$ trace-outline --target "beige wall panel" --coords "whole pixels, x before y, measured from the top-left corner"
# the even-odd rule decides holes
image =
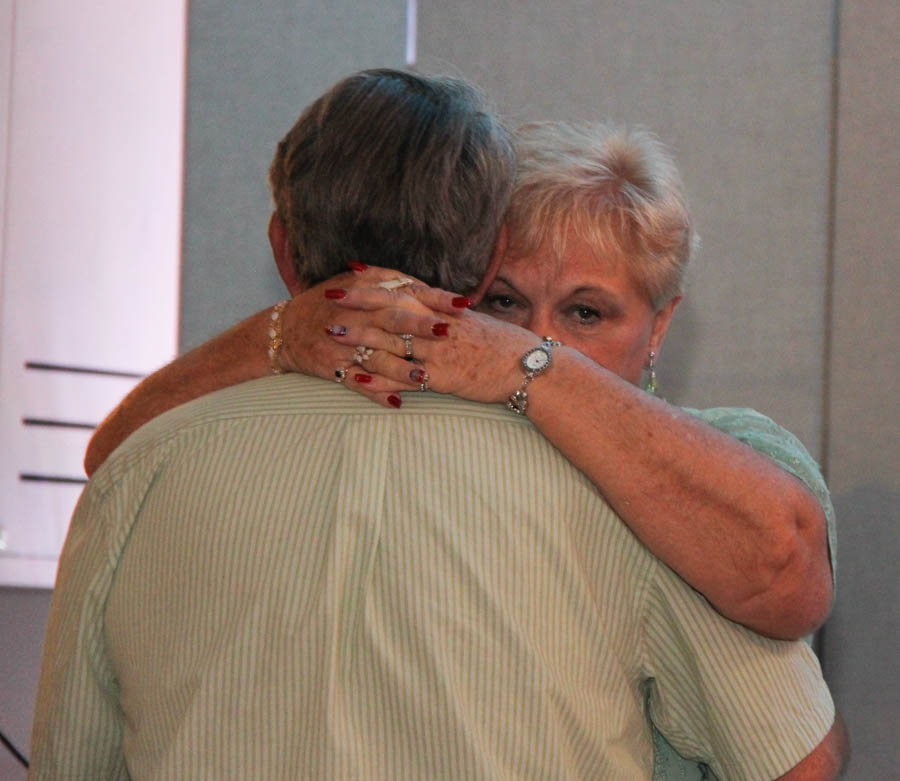
[[[825,262],[828,189],[830,58],[832,14],[831,2],[804,0],[795,3],[690,1],[613,3],[564,0],[553,3],[513,0],[493,2],[419,0],[419,66],[462,73],[484,85],[506,113],[517,120],[544,118],[603,119],[647,125],[675,149],[704,244],[691,276],[689,296],[675,320],[662,361],[661,379],[664,393],[673,401],[698,405],[755,405],[792,429],[819,455],[822,400]]]
[[[893,0],[844,0],[841,5],[834,272],[830,382],[828,471],[839,519],[839,586],[836,606],[825,632],[825,670],[850,729],[853,744],[852,759],[846,777],[852,781],[895,778],[900,767],[897,724],[900,713],[900,509],[900,428],[898,336],[900,332],[900,219],[900,146],[897,142],[900,113],[900,6]]]
[[[14,23],[14,7],[13,0],[0,0],[0,214],[1,226],[6,225],[6,208],[5,203],[8,177],[10,108],[12,96],[11,92],[13,59]],[[0,227],[0,265],[4,254],[5,229]],[[2,295],[2,275],[0,275],[0,295]]]
[[[282,0],[261,4],[221,3],[214,0],[193,0],[190,4],[189,51],[182,301],[182,347],[193,346],[238,320],[285,295],[268,247],[266,232],[271,205],[267,184],[268,167],[277,143],[308,103],[339,78],[365,67],[402,66],[405,49],[405,6],[401,0],[337,0],[327,3]]]

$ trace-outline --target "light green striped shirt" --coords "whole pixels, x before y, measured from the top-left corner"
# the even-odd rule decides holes
[[[833,706],[815,658],[803,644],[766,640],[723,618],[642,546],[581,475],[523,419],[499,407],[472,404],[436,394],[407,395],[402,411],[381,408],[333,383],[291,375],[258,380],[205,397],[159,417],[132,436],[95,475],[79,502],[60,562],[46,645],[32,741],[32,779],[651,779],[652,747],[648,716],[678,750],[710,764],[720,779],[771,779],[785,772],[813,749],[832,726]]]

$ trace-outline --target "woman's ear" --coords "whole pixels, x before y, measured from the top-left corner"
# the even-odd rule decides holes
[[[294,253],[288,235],[286,227],[276,211],[272,213],[268,228],[268,237],[275,261],[280,275],[292,297],[305,290],[307,286],[300,280],[294,261]]]
[[[490,263],[481,282],[476,289],[470,296],[473,302],[471,306],[475,306],[480,302],[496,276],[504,259],[508,243],[508,232],[505,222],[501,227]]]
[[[663,342],[674,312],[683,297],[677,296],[664,304],[654,315],[649,347],[648,350],[659,354],[661,346]]]

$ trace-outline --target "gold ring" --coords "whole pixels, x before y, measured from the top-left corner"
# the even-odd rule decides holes
[[[415,282],[412,279],[403,277],[397,277],[395,278],[378,283],[377,287],[390,290],[400,289],[411,285]]]

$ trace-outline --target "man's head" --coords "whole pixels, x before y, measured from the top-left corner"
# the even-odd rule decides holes
[[[394,268],[451,291],[469,292],[479,284],[489,263],[507,205],[515,172],[515,157],[509,134],[498,118],[489,112],[476,88],[461,80],[385,69],[363,71],[338,83],[306,109],[289,133],[280,142],[270,170],[270,182],[283,237],[299,283],[310,286],[346,270],[349,260]]]

